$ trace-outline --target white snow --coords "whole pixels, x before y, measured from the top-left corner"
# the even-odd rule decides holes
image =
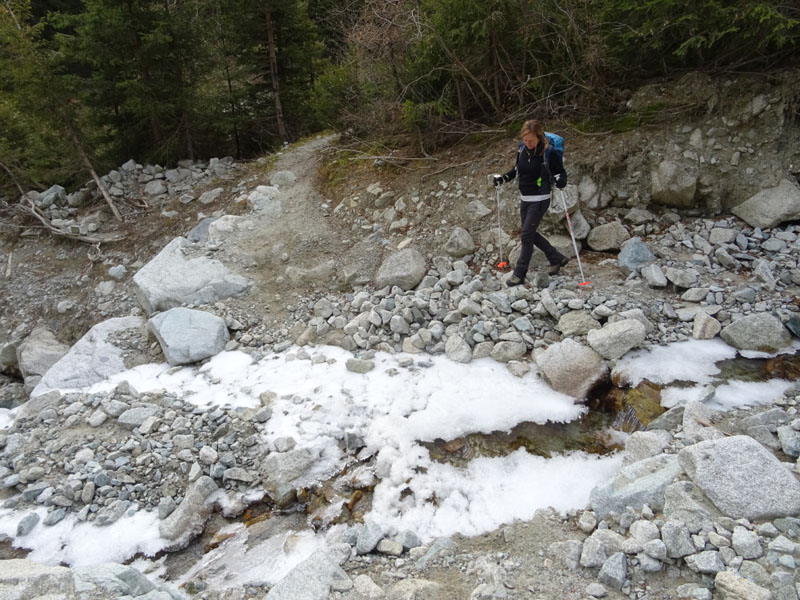
[[[620,456],[599,456],[576,452],[544,459],[520,449],[504,457],[477,457],[459,467],[434,461],[422,442],[454,439],[477,432],[508,431],[521,422],[564,423],[579,419],[587,410],[572,398],[552,390],[534,370],[522,377],[514,377],[505,366],[487,358],[460,365],[440,356],[376,354],[374,369],[365,374],[350,373],[344,364],[353,355],[339,348],[323,347],[267,355],[257,362],[243,352],[222,352],[201,367],[172,368],[167,365],[145,365],[116,375],[84,392],[108,391],[124,380],[141,393],[158,390],[177,395],[200,407],[220,406],[256,411],[262,406],[262,393],[273,412],[262,428],[262,444],[271,449],[279,438],[293,437],[297,447],[312,449],[319,458],[307,483],[338,473],[348,459],[341,449],[344,438],[363,440],[360,461],[374,455],[374,475],[378,478],[371,507],[365,518],[381,524],[387,532],[415,531],[423,541],[455,534],[478,535],[519,519],[530,519],[538,508],[553,507],[561,512],[586,506],[591,488],[612,476],[621,466]],[[111,526],[99,528],[67,518],[51,528],[39,523],[30,535],[14,539],[14,545],[34,549],[29,558],[52,564],[61,562],[76,565],[125,560],[137,554],[152,556],[166,544],[159,538],[156,514],[142,511],[127,516]],[[236,573],[234,582],[226,578],[225,585],[259,582],[274,583],[325,543],[325,536],[308,530],[286,532],[250,541],[245,526],[230,525],[231,537],[201,559],[192,572]],[[695,382],[694,387],[667,387],[662,394],[665,407],[705,396],[719,371],[715,362],[736,356],[736,351],[719,340],[685,342],[629,354],[618,361],[617,368],[634,385],[646,378],[656,383]],[[788,382],[758,384],[728,383],[717,387],[713,402],[715,409],[767,402],[784,392]],[[15,538],[17,524],[27,512],[0,509],[0,533]],[[366,480],[371,476],[365,462],[352,475]],[[401,359],[413,364],[400,367]],[[47,510],[37,509],[43,519]]]
[[[30,511],[16,511],[0,508],[0,533],[15,539],[12,546],[33,550],[27,555],[28,559],[47,564],[65,563],[72,566],[99,564],[107,562],[122,562],[139,553],[152,557],[166,545],[159,535],[157,513],[141,511],[130,516],[126,516],[114,523],[101,528],[85,522],[78,522],[72,514],[53,526],[44,526],[42,522],[48,513],[44,506]],[[36,512],[40,517],[40,521],[28,535],[17,537],[17,526],[20,520],[31,512]]]
[[[710,383],[720,371],[715,362],[736,357],[737,351],[719,338],[710,340],[692,340],[665,345],[629,353],[618,360],[614,371],[614,375],[621,375],[631,386],[635,386],[645,379],[657,384],[668,384],[675,381],[687,381],[701,384]]]

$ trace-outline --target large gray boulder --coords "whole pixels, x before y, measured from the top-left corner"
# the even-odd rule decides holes
[[[211,516],[212,509],[207,502],[208,497],[217,490],[217,485],[209,476],[202,476],[187,488],[183,501],[170,515],[159,524],[159,532],[162,537],[169,542],[165,551],[175,551],[185,548],[191,540],[203,531],[206,521]]]
[[[800,482],[795,475],[770,452],[750,436],[734,436],[726,438],[704,441],[685,448],[679,452],[678,457],[680,464],[692,480],[721,512],[732,518],[744,518],[752,520],[776,518],[800,514]]]
[[[577,398],[584,398],[594,385],[608,375],[608,368],[600,355],[593,350],[568,338],[561,342],[553,344],[534,358],[543,377],[551,387],[555,390]]]
[[[645,324],[636,319],[624,319],[606,325],[599,329],[590,330],[587,334],[587,342],[600,355],[607,359],[614,360],[619,358],[633,348],[638,346],[645,340],[646,334]]]
[[[697,176],[690,173],[682,166],[666,158],[651,173],[651,197],[655,203],[676,208],[693,208],[698,183]]]
[[[31,393],[32,398],[56,390],[68,391],[84,389],[134,365],[126,364],[125,355],[130,353],[130,347],[121,347],[119,340],[128,337],[146,347],[147,343],[147,333],[145,329],[145,321],[142,317],[131,316],[106,320],[94,326],[59,360],[48,370]]]
[[[139,597],[158,589],[154,584],[135,568],[115,563],[106,563],[97,565],[78,567],[74,570],[74,577],[82,590],[91,589],[94,593],[105,594],[111,597]]]
[[[590,503],[598,518],[603,519],[611,512],[622,513],[629,505],[638,511],[645,505],[656,511],[663,509],[665,490],[681,472],[681,468],[675,455],[662,454],[629,465],[620,470],[614,478],[595,487],[590,494]]]
[[[12,600],[38,600],[44,598],[70,598],[77,597],[72,573],[69,568],[58,566],[48,566],[30,560],[20,559],[0,560],[0,598]]]
[[[178,307],[156,315],[148,321],[148,326],[157,339],[169,364],[174,366],[193,363],[215,355],[222,351],[229,340],[229,333],[224,319],[203,311]]]
[[[604,224],[591,229],[587,239],[587,243],[590,248],[595,251],[600,251],[619,250],[622,244],[631,237],[624,225],[616,220],[615,222]]]
[[[179,237],[173,240],[155,257],[134,275],[133,281],[140,304],[148,315],[184,304],[208,304],[224,298],[245,292],[252,285],[248,279],[232,273],[221,262],[203,257],[187,259],[184,255],[184,250],[189,244],[185,238]]]
[[[426,262],[424,257],[417,249],[408,248],[389,255],[383,262],[379,269],[375,279],[375,287],[380,288],[388,286],[397,286],[404,290],[410,290],[417,286],[424,277],[426,270]]]
[[[331,589],[331,585],[336,581],[348,581],[350,576],[335,562],[326,550],[318,550],[307,559],[299,564],[293,569],[267,593],[263,600],[327,600]]]
[[[742,203],[732,208],[731,212],[752,227],[767,228],[772,228],[784,222],[800,219],[800,185],[787,179],[782,179],[776,187],[766,189],[761,191]]]
[[[53,333],[44,327],[36,327],[20,344],[17,348],[17,362],[18,368],[24,379],[26,388],[29,392],[38,384],[45,373],[69,351],[69,347],[58,341]]]
[[[455,257],[462,257],[473,252],[476,246],[472,237],[466,229],[459,227],[455,227],[449,236],[444,249],[448,255]]]
[[[766,313],[755,313],[736,320],[721,330],[720,335],[727,344],[740,350],[751,350],[767,352],[774,352],[791,345],[791,335],[780,320],[772,314]]]
[[[638,273],[641,268],[648,264],[655,262],[656,258],[650,251],[642,240],[638,237],[633,237],[622,244],[617,258],[618,266],[626,276],[632,273]]]

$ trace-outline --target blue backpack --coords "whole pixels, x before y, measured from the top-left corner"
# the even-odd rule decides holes
[[[564,139],[560,135],[549,132],[544,132],[549,142],[548,150],[545,153],[545,158],[549,160],[549,153],[554,150],[563,161],[564,145]],[[518,152],[521,153],[524,146],[524,142],[520,142]]]

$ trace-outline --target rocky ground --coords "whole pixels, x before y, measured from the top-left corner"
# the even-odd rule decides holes
[[[106,177],[126,220],[121,226],[87,192],[31,196],[54,226],[78,236],[127,235],[120,243],[95,245],[50,236],[18,218],[4,228],[0,257],[3,265],[1,401],[6,408],[24,403],[37,384],[42,395],[27,403],[4,437],[1,467],[6,508],[49,507],[43,523],[32,517],[23,527],[52,526],[69,513],[99,524],[115,522],[134,506],[160,513],[164,536],[181,549],[211,520],[242,513],[261,483],[276,507],[303,505],[302,486],[270,480],[268,461],[290,460],[294,469],[313,460],[286,447],[271,452],[257,445],[259,426],[270,418],[269,397],[260,410],[199,412],[179,398],[125,388],[99,395],[48,393],[76,370],[45,373],[91,326],[111,318],[128,318],[94,337],[110,342],[103,352],[128,366],[180,355],[180,346],[161,325],[145,328],[146,317],[179,305],[220,318],[223,335],[209,341],[208,357],[224,348],[245,350],[255,358],[299,344],[298,360],[316,360],[324,344],[343,346],[359,359],[347,368],[367,370],[374,351],[445,355],[461,363],[489,355],[520,376],[535,367],[554,388],[582,398],[606,387],[616,359],[633,348],[686,339],[722,338],[737,349],[771,351],[787,347],[798,333],[800,198],[796,179],[800,155],[791,108],[792,79],[731,99],[728,83],[689,79],[681,85],[709,114],[687,114],[681,123],[602,138],[567,135],[570,213],[583,250],[584,287],[574,258],[559,275],[547,277],[539,254],[526,286],[507,289],[496,261],[516,254],[516,201],[511,190],[502,189],[499,232],[487,175],[511,167],[514,140],[456,146],[422,167],[407,158],[350,161],[331,135],[313,138],[260,163],[238,164],[225,160],[168,170],[128,163]],[[625,461],[643,468],[593,497],[592,508],[563,518],[549,512],[477,538],[442,540],[426,548],[385,540],[381,531],[357,528],[341,539],[355,550],[318,557],[268,593],[269,598],[587,598],[711,598],[797,598],[795,558],[800,558],[796,476],[768,461],[798,457],[797,390],[791,390],[770,409],[711,416],[696,405],[630,438]],[[752,488],[749,505],[721,508],[738,489],[717,489],[698,474],[699,450],[723,457],[717,467],[744,486],[785,477],[785,495],[765,498]],[[185,590],[207,598],[261,598],[266,588],[210,589],[198,575]],[[545,229],[563,252],[572,254],[561,211],[555,206]],[[634,105],[660,92],[646,88],[632,97]],[[220,268],[198,285],[184,272],[206,273]],[[182,569],[179,555],[166,561],[175,575]],[[208,525],[201,543],[212,543],[215,526]],[[309,595],[315,579],[326,592]],[[747,456],[759,456],[762,462],[747,468]],[[178,278],[189,287],[170,290]]]

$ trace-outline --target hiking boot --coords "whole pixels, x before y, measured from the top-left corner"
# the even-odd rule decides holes
[[[563,256],[555,263],[551,264],[548,271],[549,275],[556,275],[560,271],[561,267],[565,265],[569,262],[569,257]]]
[[[506,284],[508,287],[512,287],[523,284],[524,283],[524,279],[520,279],[520,278],[514,275],[511,276],[511,277],[506,280]]]

